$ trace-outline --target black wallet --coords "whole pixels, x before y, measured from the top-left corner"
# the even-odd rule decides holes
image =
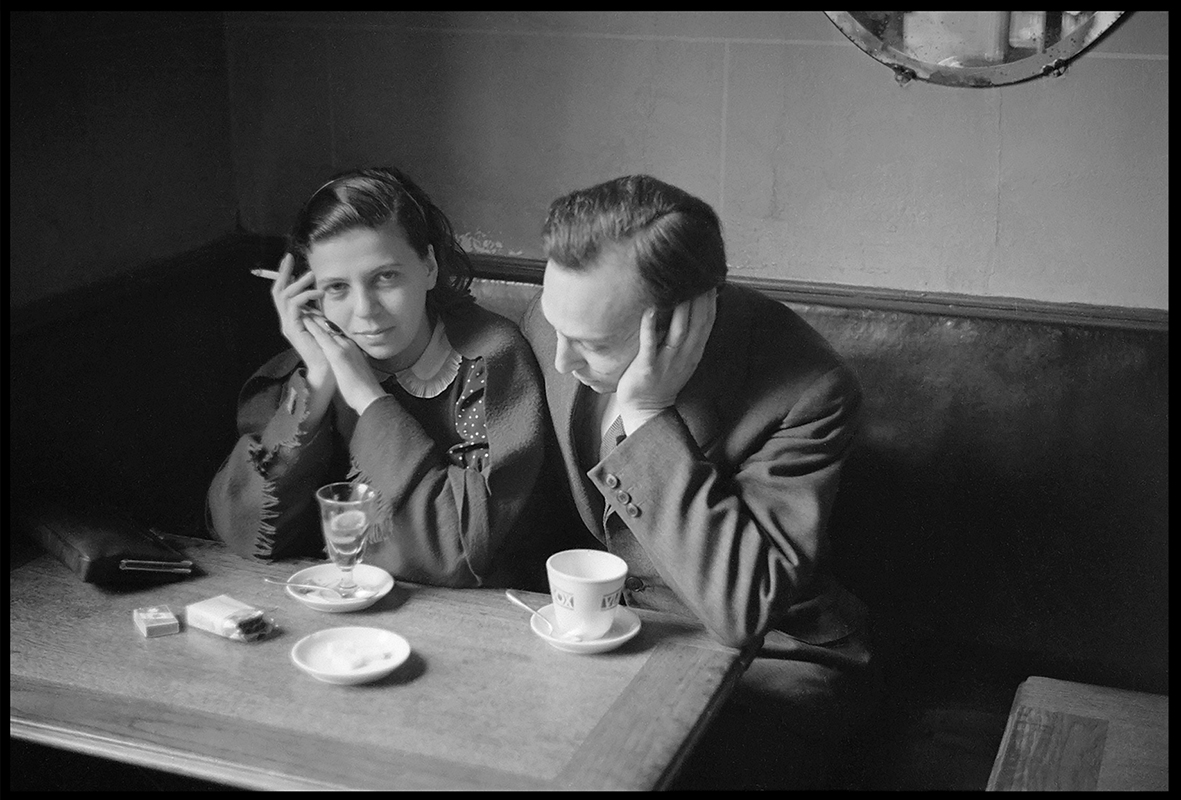
[[[164,542],[162,538],[120,511],[107,507],[91,507],[84,511],[46,502],[21,511],[22,526],[31,538],[55,556],[86,582],[113,584],[182,578],[193,574],[193,562]]]

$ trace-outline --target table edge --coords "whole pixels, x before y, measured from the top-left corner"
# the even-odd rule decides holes
[[[278,774],[247,765],[209,758],[164,747],[148,745],[143,742],[99,735],[23,718],[10,714],[10,734],[12,738],[96,757],[224,784],[232,787],[259,790],[338,790],[349,788],[336,784]]]

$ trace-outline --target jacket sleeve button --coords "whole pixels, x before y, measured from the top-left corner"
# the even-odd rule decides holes
[[[605,476],[605,481],[608,487],[612,489],[616,489],[620,484],[618,477],[613,474],[609,473]]]
[[[639,517],[641,514],[640,508],[633,503],[628,503],[625,507],[626,512],[630,517],[635,518]]]

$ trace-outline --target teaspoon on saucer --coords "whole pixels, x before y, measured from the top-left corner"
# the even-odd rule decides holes
[[[312,584],[297,583],[273,579],[265,576],[263,580],[268,583],[295,588],[300,588],[323,593],[337,599],[362,599],[374,594],[371,590],[363,589],[359,588],[350,598],[345,598],[336,588]]]
[[[581,641],[582,637],[579,634],[579,629],[575,629],[561,634],[557,633],[552,623],[538,611],[534,609],[514,594],[511,589],[506,589],[505,594],[508,599],[513,603],[528,611],[542,622],[549,631],[549,635],[554,638],[572,641]]]

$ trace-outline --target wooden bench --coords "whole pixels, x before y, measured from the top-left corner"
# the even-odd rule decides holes
[[[1079,791],[1104,790],[1168,790],[1168,697],[1035,676],[1020,684],[987,786],[987,790],[1056,790]]]

